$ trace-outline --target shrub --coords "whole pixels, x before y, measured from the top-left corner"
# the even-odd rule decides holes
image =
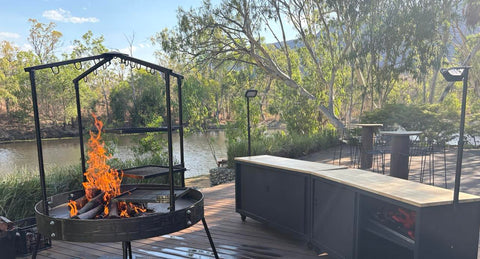
[[[384,105],[384,108],[365,113],[361,119],[362,123],[383,123],[383,130],[396,130],[400,126],[408,130],[422,131],[425,138],[439,142],[445,143],[452,139],[454,134],[458,131],[458,127],[452,126],[457,124],[458,112],[453,109],[436,104],[434,105],[415,105],[393,104]]]
[[[336,138],[334,132],[331,130],[325,130],[315,134],[306,135],[291,133],[293,134],[286,134],[282,131],[280,131],[270,135],[257,135],[255,139],[251,138],[251,155],[261,155],[266,154],[293,158],[302,156],[331,147],[336,143]],[[234,164],[234,158],[237,157],[247,156],[248,150],[248,143],[246,139],[238,139],[234,141],[229,141],[227,146],[228,166],[233,168]]]

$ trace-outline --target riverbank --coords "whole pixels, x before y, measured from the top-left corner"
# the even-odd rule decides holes
[[[35,140],[36,136],[33,120],[26,122],[21,122],[8,117],[4,114],[0,114],[0,143],[5,143],[22,140]],[[54,139],[72,137],[78,137],[78,129],[77,125],[62,125],[58,124],[54,125],[41,122],[41,134],[43,139]],[[270,120],[261,122],[256,126],[265,126],[269,129],[285,129],[285,124],[275,120]],[[224,130],[226,122],[224,121],[218,124],[212,124],[207,127],[208,131]]]
[[[0,142],[8,142],[22,140],[33,140],[36,138],[35,127],[33,123],[24,123],[13,120],[8,118],[4,115],[0,115]],[[42,125],[41,133],[43,138],[58,138],[73,137],[78,136],[78,129],[69,125],[64,126],[58,125]]]
[[[210,175],[208,174],[204,174],[206,175],[201,175],[185,179],[185,186],[197,189],[199,189],[211,187],[210,180]]]

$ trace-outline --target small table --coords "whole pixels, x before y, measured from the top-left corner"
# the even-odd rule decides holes
[[[360,168],[363,169],[367,169],[372,167],[373,158],[373,154],[371,152],[373,149],[373,134],[376,128],[381,127],[384,125],[382,124],[355,124],[355,126],[361,126],[362,128],[361,148],[360,157]]]
[[[421,131],[384,131],[380,134],[388,135],[392,136],[391,154],[390,169],[390,176],[404,179],[408,179],[409,170],[408,169],[409,157],[409,153],[410,135],[418,135],[422,133]]]

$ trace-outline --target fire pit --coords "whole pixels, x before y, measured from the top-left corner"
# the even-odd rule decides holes
[[[189,227],[201,220],[216,259],[218,256],[204,217],[203,196],[201,192],[184,187],[184,177],[185,167],[183,149],[183,128],[181,87],[183,76],[175,73],[170,69],[116,52],[110,52],[99,55],[24,68],[30,75],[39,166],[40,180],[42,188],[42,200],[35,205],[38,232],[52,239],[76,242],[122,242],[123,258],[132,257],[130,241],[172,233]],[[105,68],[116,59],[123,65],[138,69],[143,68],[153,75],[159,74],[164,81],[166,106],[165,107],[166,127],[102,130],[103,125],[94,115],[97,134],[90,132],[88,169],[87,169],[83,137],[82,110],[80,99],[79,82],[101,67]],[[41,133],[36,90],[35,71],[50,68],[54,74],[58,74],[60,66],[72,65],[83,72],[73,80],[76,98],[82,172],[84,190],[78,190],[47,197]],[[142,133],[163,131],[167,132],[168,148],[168,165],[152,165],[122,170],[111,169],[105,162],[108,158],[100,138],[101,132],[126,133]],[[168,173],[168,185],[139,184],[135,185],[121,185],[122,177],[147,178],[154,177]],[[178,110],[177,126],[173,126],[170,77],[177,78]],[[180,139],[180,164],[173,164],[172,130],[178,130]],[[175,187],[173,172],[181,173],[181,187]],[[88,70],[81,67],[84,63],[92,65]],[[36,256],[35,250],[32,257]]]
[[[70,218],[68,200],[78,198],[84,195],[84,190],[80,190],[59,194],[49,197],[49,211],[48,216],[44,211],[43,201],[38,202],[35,207],[37,226],[40,233],[55,240],[60,240],[76,242],[123,242],[163,235],[187,228],[195,224],[204,217],[203,194],[197,190],[186,188],[176,188],[176,211],[169,212],[169,198],[165,202],[164,197],[168,196],[169,187],[164,185],[149,185],[122,185],[122,191],[134,190],[127,194],[116,199],[140,203],[146,207],[147,211],[134,217],[122,218],[88,219],[80,219]]]

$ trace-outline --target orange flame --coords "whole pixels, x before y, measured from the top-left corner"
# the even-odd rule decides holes
[[[142,213],[147,211],[147,210],[138,206],[137,206],[130,202],[129,205],[135,212],[137,214]]]
[[[94,123],[98,133],[90,132],[90,138],[88,142],[88,168],[84,174],[87,181],[83,183],[85,194],[87,201],[90,201],[99,191],[104,192],[103,200],[104,202],[104,207],[103,212],[106,217],[109,213],[109,204],[111,199],[121,194],[121,190],[120,188],[123,176],[123,172],[120,173],[116,170],[112,168],[106,163],[110,157],[107,153],[102,140],[101,135],[103,124],[93,112]],[[120,216],[121,217],[130,217],[129,212],[133,212],[138,213],[147,211],[146,210],[131,203],[119,202],[117,206]],[[70,210],[70,216],[72,217],[78,214],[77,205],[75,201],[71,201],[67,204]]]
[[[77,205],[75,201],[74,200],[70,200],[68,204],[69,209],[70,213],[70,217],[76,216],[78,214]]]
[[[128,206],[126,202],[119,202],[118,207],[119,205],[120,217],[130,217],[128,213]]]
[[[86,194],[88,200],[93,199],[95,190],[100,190],[105,192],[104,201],[108,201],[112,198],[120,194],[120,185],[122,180],[123,174],[119,174],[118,171],[112,168],[105,162],[111,157],[107,155],[107,152],[101,139],[101,132],[104,124],[99,120],[96,115],[92,113],[98,133],[96,134],[90,130],[90,138],[88,144],[89,149],[88,153],[89,159],[87,162],[88,168],[84,174],[87,180],[88,181],[83,183]]]

